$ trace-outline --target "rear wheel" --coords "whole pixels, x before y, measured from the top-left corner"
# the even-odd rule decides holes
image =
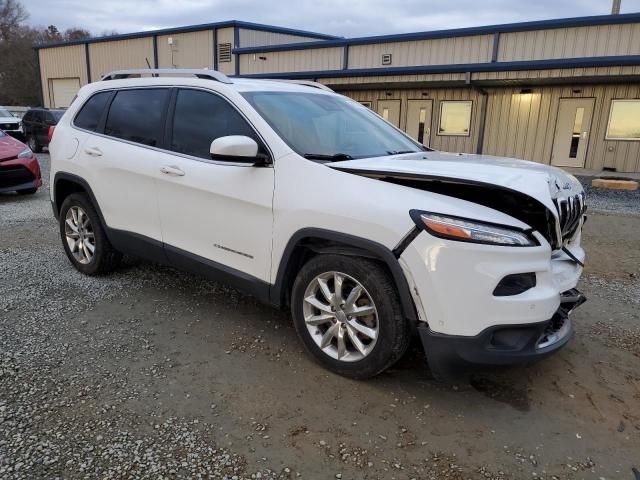
[[[381,372],[397,361],[405,352],[410,342],[410,330],[402,312],[397,292],[387,272],[380,263],[364,258],[335,255],[321,255],[311,260],[303,266],[294,283],[291,301],[295,327],[306,348],[323,366],[339,374],[353,378],[368,378]]]
[[[67,256],[76,269],[88,275],[95,275],[111,271],[119,265],[122,255],[113,248],[107,238],[99,218],[88,196],[82,193],[75,193],[68,196],[61,206],[59,218],[61,239]]]
[[[35,153],[41,153],[42,151],[42,147],[38,142],[35,136],[33,135],[29,135],[27,139],[27,143],[30,149]]]

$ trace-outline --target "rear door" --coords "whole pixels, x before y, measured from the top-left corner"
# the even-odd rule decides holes
[[[164,140],[164,125],[170,90],[166,88],[144,88],[140,89],[125,89],[115,92],[98,92],[82,108],[74,119],[74,126],[80,130],[80,163],[91,186],[109,228],[116,230],[118,234],[130,243],[126,250],[140,249],[134,253],[148,257],[144,247],[145,242],[155,246],[162,252],[162,238],[158,213],[155,179],[161,165],[166,162],[166,154],[160,149]]]
[[[273,215],[272,204],[274,185],[274,171],[272,167],[256,167],[249,165],[210,160],[210,143],[217,138],[229,135],[244,135],[256,139],[263,152],[267,153],[262,141],[245,118],[226,98],[210,91],[182,88],[174,93],[167,126],[168,135],[166,148],[176,153],[163,164],[163,170],[158,169],[158,197],[163,237],[167,254],[174,263],[181,264],[191,257],[194,262],[203,262],[246,279],[246,275],[268,282],[270,278],[270,259]],[[249,279],[243,287],[250,288],[253,280]]]

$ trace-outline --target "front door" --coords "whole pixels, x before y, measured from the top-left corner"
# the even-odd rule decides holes
[[[198,256],[194,261],[207,263],[227,271],[242,272],[244,278],[248,276],[270,282],[272,225],[272,202],[274,187],[274,169],[270,167],[255,167],[251,165],[212,160],[209,151],[213,139],[229,135],[249,136],[261,144],[259,137],[240,113],[223,97],[208,91],[182,88],[175,93],[168,120],[166,148],[174,152],[157,173],[158,200],[163,240],[168,258],[175,263],[189,268],[188,257]]]
[[[378,114],[386,120],[395,126],[399,128],[400,118],[400,100],[378,100],[377,104],[378,110]]]
[[[553,150],[551,160],[551,164],[558,166],[571,167],[584,167],[594,104],[594,99],[589,98],[560,99]]]
[[[406,133],[422,144],[428,147],[430,143],[431,125],[433,100],[408,100]]]

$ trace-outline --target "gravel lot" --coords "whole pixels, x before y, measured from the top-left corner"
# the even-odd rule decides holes
[[[561,353],[532,367],[483,372],[474,378],[471,386],[441,386],[432,380],[418,347],[390,371],[368,382],[355,382],[330,374],[315,364],[302,352],[287,313],[264,307],[251,298],[217,284],[169,269],[130,259],[117,274],[99,278],[87,278],[73,270],[63,254],[45,188],[30,198],[0,194],[0,478],[146,478],[469,479],[633,479],[632,467],[640,467],[640,221],[640,195],[622,196],[590,192],[591,213],[583,237],[590,258],[582,286],[590,301],[575,313],[577,336]],[[40,155],[45,173],[48,169],[48,155]],[[597,213],[615,210],[616,216]]]

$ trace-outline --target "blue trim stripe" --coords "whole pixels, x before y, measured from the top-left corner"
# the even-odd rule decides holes
[[[527,22],[445,30],[388,35],[329,40],[256,47],[248,47],[236,49],[235,53],[243,54],[319,48],[325,48],[349,45],[360,45],[446,38],[526,31],[536,30],[599,25],[640,23],[640,13],[631,13],[632,14],[594,16]]]
[[[304,36],[321,40],[331,40],[343,38],[337,36],[301,30],[235,20],[226,21],[180,27],[152,30],[144,32],[138,32],[108,36],[96,37],[78,40],[57,42],[42,44],[37,44],[32,48],[39,49],[88,43],[95,43],[131,39],[150,37],[160,35],[184,33],[199,31],[210,30],[215,28],[236,27],[273,33],[277,33]]]
[[[592,57],[527,61],[500,62],[467,64],[435,65],[381,68],[337,70],[255,74],[244,74],[239,76],[245,78],[271,78],[300,79],[338,77],[371,76],[404,75],[408,74],[453,73],[506,71],[580,68],[640,65],[640,55],[624,56]]]

